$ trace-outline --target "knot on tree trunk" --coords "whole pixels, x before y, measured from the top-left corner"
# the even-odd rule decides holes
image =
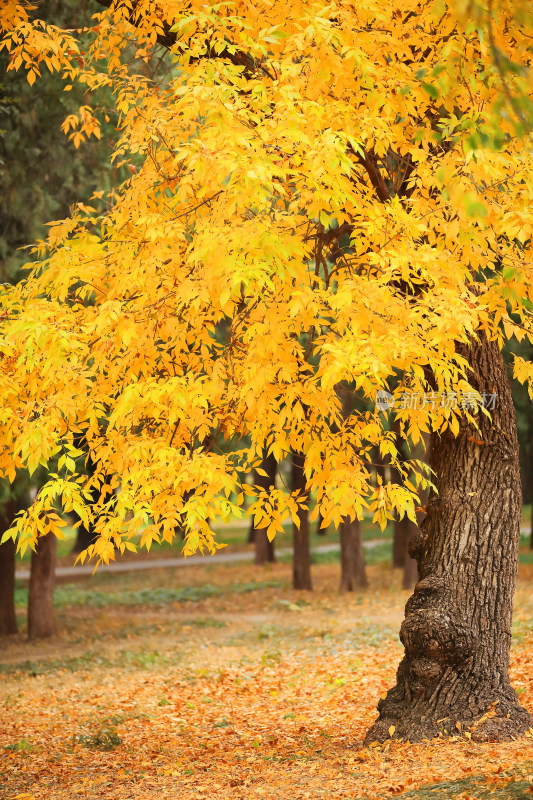
[[[449,666],[464,667],[475,653],[477,648],[476,636],[473,629],[447,609],[442,608],[420,608],[408,614],[402,624],[400,631],[400,638],[405,648],[407,654],[417,659],[430,659],[441,664],[442,668]]]

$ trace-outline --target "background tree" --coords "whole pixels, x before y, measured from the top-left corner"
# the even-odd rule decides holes
[[[266,530],[266,526],[260,527],[256,526],[252,516],[249,533],[249,542],[254,543],[254,560],[257,565],[275,562],[274,541],[269,539]],[[274,456],[271,454],[263,458],[260,468],[261,472],[255,470],[253,476],[253,484],[266,491],[276,483],[277,463]]]

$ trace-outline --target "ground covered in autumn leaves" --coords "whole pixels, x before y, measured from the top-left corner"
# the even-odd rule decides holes
[[[61,636],[43,644],[28,644],[22,636],[2,642],[0,702],[0,799],[55,800],[98,797],[102,800],[157,800],[280,798],[366,798],[400,796],[407,798],[528,798],[533,790],[533,739],[504,744],[474,744],[464,736],[451,743],[439,741],[415,746],[401,741],[364,749],[363,736],[376,715],[376,701],[393,682],[401,651],[397,635],[407,594],[399,589],[399,576],[380,563],[370,568],[371,589],[359,595],[337,595],[338,564],[325,564],[314,567],[315,593],[295,593],[289,589],[290,565],[280,564],[261,569],[240,565],[155,571],[141,576],[103,576],[58,591]],[[533,711],[533,566],[522,564],[516,606],[512,668],[513,681],[524,705]]]

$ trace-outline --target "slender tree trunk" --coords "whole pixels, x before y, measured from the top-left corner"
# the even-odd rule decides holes
[[[410,540],[418,534],[418,530],[422,523],[426,515],[422,508],[427,506],[428,498],[428,491],[425,490],[419,494],[420,502],[420,509],[416,512],[417,524],[413,523],[406,515],[402,520],[396,523],[402,526],[402,531],[401,535],[405,541],[402,584],[403,589],[413,589],[418,581],[418,566],[416,560],[409,555],[408,545]],[[429,463],[431,447],[431,442],[429,434],[423,434],[423,444],[414,450],[414,456],[425,463]]]
[[[19,632],[16,618],[14,597],[15,585],[16,542],[9,540],[0,546],[0,633],[10,634]],[[30,502],[25,485],[25,479],[18,475],[13,485],[6,487],[7,499],[0,513],[0,535],[11,526],[17,513],[27,508]]]
[[[417,558],[421,578],[406,606],[406,616],[399,633],[406,652],[397,672],[397,683],[378,704],[379,718],[367,734],[366,742],[387,740],[392,725],[394,736],[413,741],[470,730],[473,740],[506,740],[524,732],[533,724],[529,713],[520,706],[508,676],[512,613],[520,531],[521,494],[517,435],[514,409],[503,359],[497,347],[482,334],[466,354],[472,368],[471,383],[480,393],[497,391],[497,403],[490,420],[483,414],[477,414],[478,431],[463,420],[457,439],[448,430],[432,440],[431,466],[435,470],[438,495],[431,496],[422,529],[410,543],[410,553]]]
[[[341,523],[340,530],[341,558],[341,571],[340,592],[353,591],[359,588],[366,588],[368,584],[365,565],[361,531],[361,524],[359,520],[351,521],[346,519]]]
[[[408,543],[412,533],[408,518],[404,517],[401,519],[394,519],[393,545],[392,566],[397,569],[404,567],[406,559],[408,556]],[[395,482],[396,478],[391,479]]]
[[[36,551],[32,552],[28,605],[28,639],[36,639],[49,637],[56,633],[56,627],[53,603],[53,592],[55,579],[56,545],[56,537],[50,533],[45,536],[39,538]]]
[[[254,541],[255,547],[254,564],[261,565],[267,563],[275,563],[276,560],[275,555],[274,542],[269,540],[265,529],[255,529]]]
[[[0,635],[13,634],[19,632],[16,618],[14,597],[15,585],[15,564],[16,542],[10,539],[0,546]],[[10,527],[16,512],[14,501],[9,500],[5,505],[0,515],[0,535]]]
[[[84,550],[95,540],[95,533],[86,529],[83,524],[80,524],[76,530],[76,539],[72,549],[72,553],[79,554]],[[75,512],[71,512],[74,524],[79,521],[81,522],[80,518]]]
[[[407,547],[410,535],[410,530],[406,523],[406,517],[402,519],[395,518],[394,522],[393,535],[393,543],[392,564],[393,568],[403,568],[407,555]],[[399,421],[397,418],[393,424],[393,430],[396,436],[396,445],[403,454],[403,448],[399,436]],[[392,483],[400,483],[402,479],[397,468],[390,466],[390,479]]]
[[[308,510],[300,507],[298,516],[300,524],[299,528],[293,523],[292,529],[293,541],[293,588],[299,590],[312,590],[311,571],[311,562],[309,533]],[[305,493],[306,487],[306,480],[304,472],[304,457],[300,454],[292,453],[291,482],[291,492],[297,490],[301,493]]]
[[[316,527],[316,533],[319,535],[327,535],[328,528],[326,527],[322,527],[323,520],[323,516],[319,513],[317,520]]]
[[[382,484],[387,482],[386,470],[386,466],[383,460],[378,446],[376,446],[373,451],[373,460],[375,465],[376,485],[378,482],[378,476],[381,480]]]
[[[255,548],[254,562],[258,565],[275,562],[275,555],[274,542],[269,541],[265,528],[256,528],[252,519],[251,525],[248,536],[248,541],[254,542]],[[254,484],[266,490],[275,485],[277,469],[277,463],[274,456],[271,454],[264,457],[261,467],[266,473],[266,477],[254,471]]]

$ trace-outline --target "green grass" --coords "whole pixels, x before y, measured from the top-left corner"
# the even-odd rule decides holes
[[[244,594],[264,588],[283,588],[284,582],[276,580],[263,581],[240,583],[234,583],[223,586],[216,586],[209,584],[197,586],[186,586],[175,588],[150,587],[133,590],[125,588],[117,591],[111,592],[96,588],[87,588],[81,587],[76,584],[69,584],[57,587],[54,593],[54,607],[61,607],[84,606],[98,608],[109,606],[116,606],[147,605],[158,606],[174,603],[180,603],[197,602],[207,598],[219,596],[223,594]],[[16,585],[15,600],[17,606],[26,605],[28,596],[28,589],[20,585]],[[191,623],[205,626],[209,624],[207,620]]]
[[[478,775],[455,781],[446,781],[421,787],[420,789],[403,793],[397,796],[405,800],[450,800],[461,797],[470,797],[476,800],[524,800],[531,797],[531,782],[527,779],[517,780],[517,775],[507,771],[500,775],[500,785],[486,782],[485,776]],[[520,764],[520,772],[524,772],[528,765]]]

